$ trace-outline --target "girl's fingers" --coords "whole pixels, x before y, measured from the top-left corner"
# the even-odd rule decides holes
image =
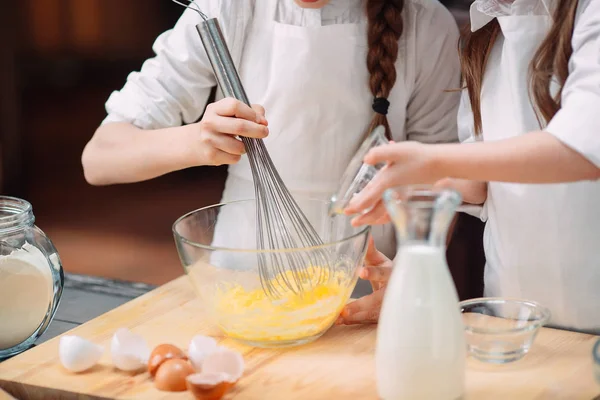
[[[210,114],[214,114],[225,117],[234,117],[244,119],[258,123],[258,119],[257,112],[252,108],[239,100],[232,98],[226,98],[219,101],[212,103],[207,106],[207,112]]]
[[[377,257],[379,253],[377,249],[376,248],[374,238],[370,233],[369,235],[367,247],[365,258],[365,261],[368,262],[373,259]]]
[[[232,136],[228,135],[220,134],[216,133],[212,133],[207,140],[213,146],[217,149],[230,154],[238,156],[245,154],[245,147],[242,141]]]
[[[223,133],[236,136],[241,136],[255,138],[265,138],[268,134],[268,129],[266,126],[244,119],[219,116],[212,116],[212,117],[203,121],[204,127],[213,132]]]
[[[208,162],[209,165],[219,166],[220,165],[227,165],[234,164],[240,161],[241,157],[240,155],[231,154],[218,149],[211,146],[207,152],[206,157],[209,161]]]
[[[357,216],[351,222],[353,226],[386,224],[385,223],[389,222],[389,216],[382,201],[378,201],[376,205],[368,212]]]
[[[380,266],[367,266],[362,269],[361,274],[361,278],[368,280],[372,282],[387,283],[391,277],[392,268],[388,267]]]
[[[259,104],[252,104],[251,107],[256,113],[262,116],[265,116],[265,110],[263,106]]]
[[[381,196],[382,193],[372,187],[374,186],[369,187],[370,183],[359,193],[352,198],[344,211],[345,215],[361,214],[365,210],[374,207]]]
[[[387,145],[378,146],[373,148],[366,154],[364,158],[364,162],[369,165],[374,165],[382,163],[387,164],[393,163],[403,158],[403,147],[399,147],[404,143],[391,143]]]
[[[351,199],[347,207],[343,212],[347,215],[358,214],[364,211],[375,207],[377,203],[381,201],[383,193],[387,187],[391,186],[389,180],[392,172],[393,164],[387,164],[380,170],[376,174],[372,180],[357,194]]]
[[[378,266],[389,261],[389,259],[383,254],[377,250],[375,244],[373,236],[369,235],[368,247],[365,256],[365,265],[370,266]]]
[[[378,218],[374,223],[373,221],[373,225],[383,225],[388,223],[391,222],[391,219],[389,215],[386,210],[385,214],[384,214]]]
[[[377,323],[379,316],[382,301],[384,293],[384,290],[379,290],[375,292],[346,305],[336,323],[336,324],[341,325],[363,324],[368,323]]]
[[[252,104],[252,109],[256,112],[257,116],[257,121],[258,123],[263,125],[268,126],[268,123],[265,117],[265,110],[263,106],[258,104]]]

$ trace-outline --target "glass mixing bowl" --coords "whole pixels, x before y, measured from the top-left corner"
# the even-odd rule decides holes
[[[363,264],[370,228],[352,228],[349,217],[343,215],[329,216],[327,201],[295,199],[324,244],[306,248],[273,248],[258,250],[256,244],[256,200],[245,200],[211,206],[193,211],[179,218],[173,225],[173,232],[180,260],[214,323],[228,336],[255,347],[280,347],[297,345],[314,341],[329,329],[350,297],[358,278],[358,268]],[[264,287],[276,288],[276,294],[268,295]],[[259,265],[271,274],[265,281]],[[281,233],[274,224],[270,229],[275,236]],[[294,266],[302,268],[296,273],[291,270]]]
[[[500,298],[480,298],[459,302],[465,327],[468,352],[479,361],[501,364],[519,360],[528,352],[534,341],[540,327],[545,325],[550,320],[550,310],[532,301]]]

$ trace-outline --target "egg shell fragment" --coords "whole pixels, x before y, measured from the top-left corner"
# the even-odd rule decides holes
[[[123,371],[136,371],[146,366],[149,359],[150,351],[146,342],[142,336],[133,333],[125,328],[120,328],[114,333],[111,343],[111,355],[112,361],[115,367]]]
[[[194,336],[190,342],[188,350],[188,355],[189,359],[195,370],[200,372],[202,369],[202,365],[207,356],[218,349],[217,341],[211,337],[200,335],[196,335],[198,336]]]
[[[190,375],[186,378],[187,388],[197,400],[219,400],[225,395],[234,384],[231,377],[223,373],[198,373]]]
[[[203,362],[202,373],[215,374],[225,374],[230,377],[232,382],[237,382],[243,374],[244,370],[244,360],[241,354],[233,350],[224,347],[220,347],[215,351],[209,354]]]
[[[70,335],[62,336],[59,342],[59,358],[63,367],[68,370],[75,373],[82,372],[91,368],[97,364],[104,352],[104,348],[103,347],[78,336]]]

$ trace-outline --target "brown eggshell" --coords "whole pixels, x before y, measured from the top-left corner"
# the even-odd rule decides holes
[[[170,359],[162,363],[157,370],[155,377],[155,387],[160,390],[174,392],[186,390],[186,377],[194,373],[194,369],[188,361],[181,359]]]
[[[189,378],[194,376],[192,374],[186,378],[187,388],[197,400],[220,400],[228,392],[230,388],[234,386],[234,383],[232,382],[222,380],[220,381],[215,381],[215,383],[207,383],[209,382],[201,383],[195,382],[194,379]]]
[[[157,370],[161,364],[168,360],[173,359],[180,359],[187,360],[187,357],[183,351],[176,346],[169,344],[161,344],[154,348],[148,360],[148,370],[151,376],[155,376]]]

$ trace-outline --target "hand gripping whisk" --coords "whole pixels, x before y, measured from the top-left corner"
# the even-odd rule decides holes
[[[242,137],[247,153],[253,177],[256,200],[256,239],[257,249],[262,250],[258,255],[258,267],[262,287],[267,295],[274,298],[280,297],[283,292],[290,291],[300,294],[305,290],[324,282],[332,277],[330,253],[323,248],[319,248],[323,242],[286,187],[274,165],[262,139],[258,139]],[[234,98],[250,105],[227,46],[217,19],[207,17],[193,0],[172,0],[173,2],[195,11],[202,17],[202,21],[196,27],[224,96]],[[284,249],[303,249],[307,251],[272,251]]]

